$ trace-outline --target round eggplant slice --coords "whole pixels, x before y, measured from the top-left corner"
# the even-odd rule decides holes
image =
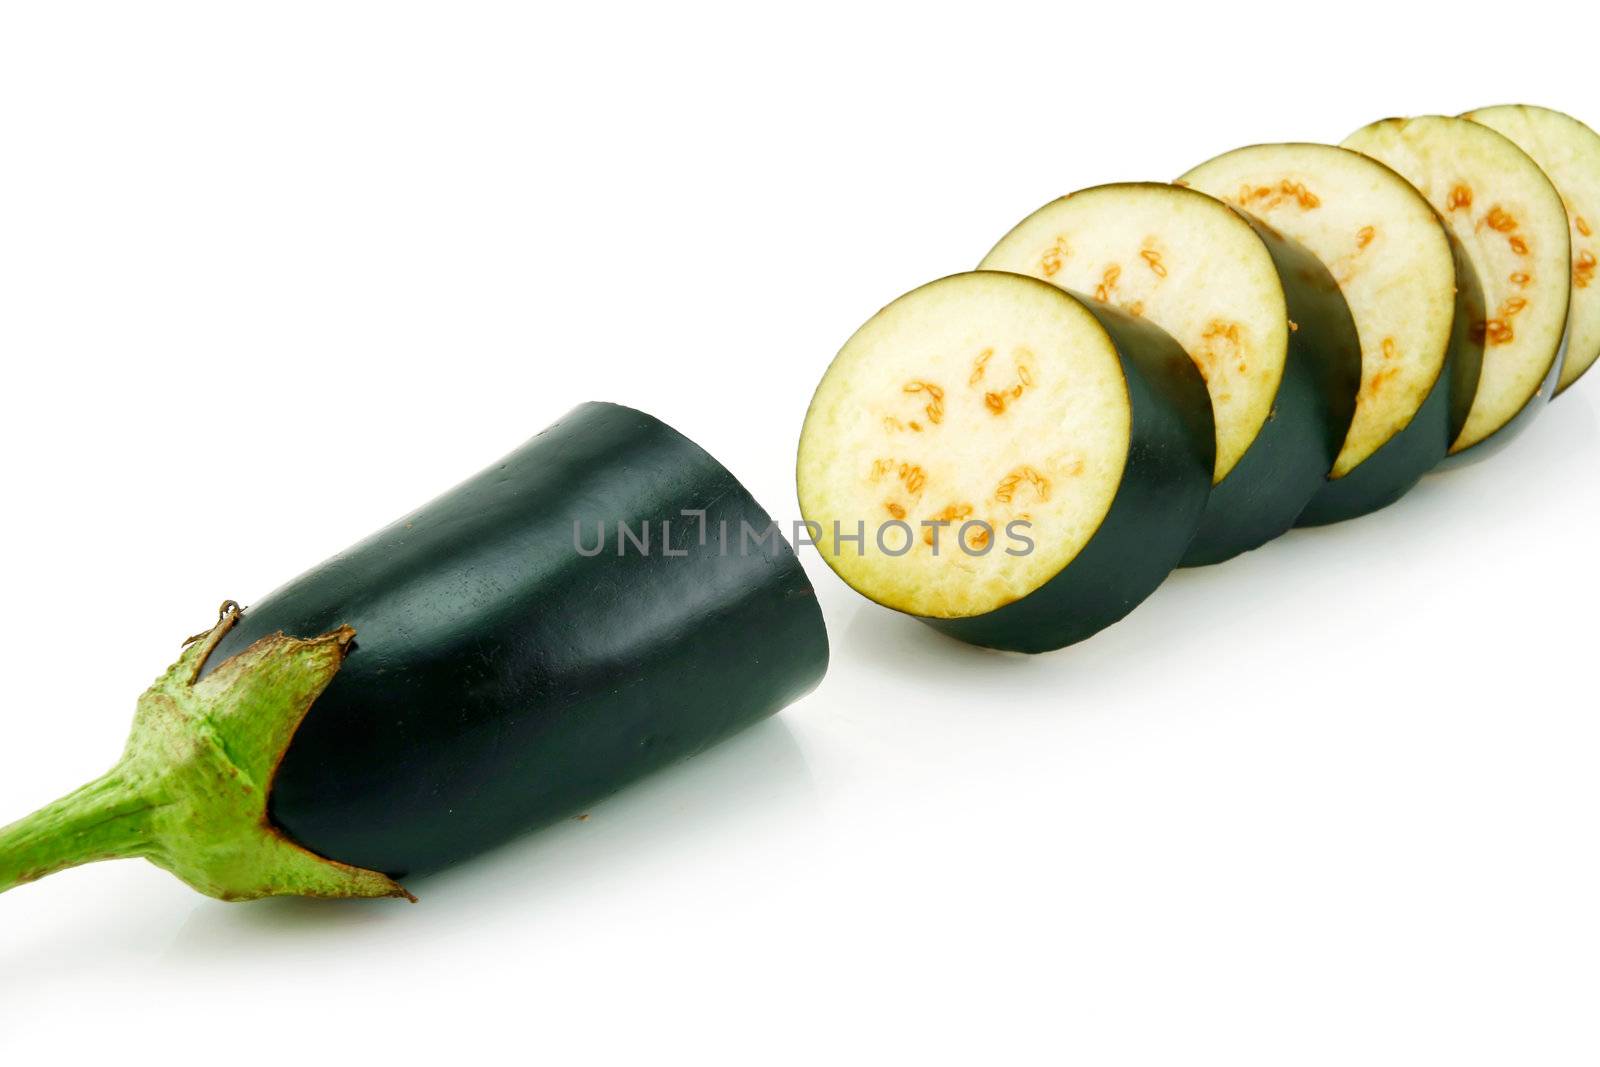
[[[930,283],[896,300],[861,327],[831,363],[810,405],[799,447],[797,475],[800,506],[824,558],[845,582],[868,598],[973,644],[1029,653],[1055,649],[1086,638],[1126,615],[1152,592],[1178,563],[1194,535],[1209,494],[1214,460],[1214,425],[1203,379],[1176,341],[1152,325],[1033,279],[1010,273],[974,272]]]
[[[1568,346],[1555,393],[1562,393],[1600,358],[1600,282],[1595,278],[1600,247],[1600,134],[1565,113],[1529,105],[1505,105],[1471,111],[1461,117],[1486,125],[1513,141],[1539,165],[1562,196],[1569,219],[1572,271]]]
[[[1350,427],[1360,375],[1358,338],[1333,276],[1311,253],[1204,193],[1171,185],[1132,183],[1095,187],[1058,199],[1020,223],[987,255],[980,268],[1028,274],[1069,290],[1092,293],[1095,299],[1163,328],[1185,348],[1205,379],[1215,416],[1217,447],[1213,493],[1184,565],[1216,563],[1260,546],[1289,529],[1324,483]]]
[[[1481,366],[1483,342],[1470,328],[1483,320],[1481,295],[1475,274],[1431,205],[1408,181],[1386,166],[1354,151],[1326,145],[1300,143],[1249,146],[1223,154],[1189,171],[1178,181],[1245,211],[1309,250],[1332,272],[1352,313],[1361,351],[1361,382],[1353,421],[1327,481],[1300,516],[1299,525],[1319,525],[1368,514],[1399,499],[1442,460],[1466,421]]]
[[[797,699],[820,681],[829,658],[823,618],[801,565],[766,513],[729,471],[692,441],[645,413],[607,403],[583,404],[499,463],[251,606],[205,661],[208,673],[268,634],[317,635],[344,625],[356,631],[349,656],[296,731],[270,788],[270,818],[295,841],[319,855],[397,877],[440,868],[579,810],[648,772],[689,756]]]
[[[1469,325],[1472,337],[1482,337],[1485,347],[1479,383],[1464,426],[1450,448],[1454,456],[1494,439],[1498,447],[1513,435],[1507,430],[1536,415],[1553,393],[1565,336],[1570,292],[1570,245],[1566,213],[1556,189],[1534,161],[1507,138],[1484,125],[1458,118],[1426,116],[1383,120],[1358,130],[1342,143],[1389,166],[1410,181],[1436,209],[1464,249],[1481,287],[1485,310],[1483,320]]]

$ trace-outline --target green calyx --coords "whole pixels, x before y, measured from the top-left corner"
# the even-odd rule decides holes
[[[181,656],[140,698],[124,756],[107,775],[0,831],[0,892],[66,868],[103,859],[144,857],[205,894],[227,901],[283,895],[337,898],[411,896],[390,877],[314,855],[285,836],[267,817],[267,800],[279,762],[309,708],[337,673],[355,633],[347,626],[308,640],[275,635],[261,639],[199,679],[208,656],[241,615],[238,606],[229,601],[213,629],[190,640]]]

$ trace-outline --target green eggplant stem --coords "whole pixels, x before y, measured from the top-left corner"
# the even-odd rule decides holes
[[[0,831],[0,893],[64,869],[99,860],[135,857],[145,854],[151,841],[151,811],[156,805],[143,790],[113,771]]]
[[[225,901],[277,896],[414,898],[388,876],[316,855],[289,839],[267,817],[267,800],[280,761],[306,713],[337,672],[356,635],[346,626],[307,640],[275,634],[261,639],[199,678],[208,656],[243,613],[236,603],[225,601],[214,628],[189,640],[180,658],[140,697],[124,756],[109,773],[0,831],[0,893],[70,867],[106,859],[142,857],[167,870],[197,890]]]

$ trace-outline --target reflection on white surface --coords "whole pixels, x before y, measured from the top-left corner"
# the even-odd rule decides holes
[[[92,865],[7,894],[0,912],[0,1023],[11,1006],[40,987],[71,988],[98,980],[135,960],[159,958],[175,967],[226,966],[232,960],[251,958],[267,968],[332,942],[353,953],[362,944],[424,944],[464,927],[485,929],[575,907],[586,898],[691,865],[697,855],[768,847],[771,833],[800,833],[816,818],[817,797],[804,754],[781,714],[597,803],[587,813],[518,839],[450,869],[407,883],[420,901],[320,901],[285,897],[234,905],[200,898],[165,873],[136,860]],[[60,924],[31,920],[28,914],[46,903],[69,920]]]
[[[268,900],[241,907],[199,905],[177,932],[166,955],[173,961],[242,951],[277,952],[301,938],[344,937],[380,929],[385,936],[407,928],[457,925],[468,914],[476,924],[515,921],[516,915],[562,907],[591,888],[638,877],[709,847],[739,847],[739,842],[772,826],[804,820],[815,809],[816,795],[804,755],[780,713],[696,756],[667,768],[598,803],[584,814],[522,837],[454,867],[406,882],[419,904],[372,908],[369,901],[331,902],[290,898]]]

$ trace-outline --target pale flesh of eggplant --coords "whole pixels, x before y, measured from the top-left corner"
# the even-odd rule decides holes
[[[1215,414],[1218,456],[1211,499],[1184,564],[1218,563],[1268,542],[1290,528],[1325,483],[1353,418],[1360,373],[1358,338],[1345,301],[1328,270],[1305,249],[1205,194],[1173,185],[1126,183],[1082,190],[1046,205],[1014,228],[983,261],[982,268],[1020,272],[1081,293],[1163,328],[1185,348],[1205,379]]]
[[[1342,145],[1377,159],[1401,174],[1427,198],[1465,250],[1482,290],[1485,319],[1468,327],[1485,345],[1481,374],[1465,425],[1451,447],[1452,456],[1476,449],[1475,459],[1490,440],[1499,448],[1553,396],[1566,334],[1571,283],[1571,248],[1567,215],[1559,194],[1539,166],[1510,140],[1485,125],[1459,118],[1427,116],[1381,120],[1356,131]]]
[[[1314,253],[1333,274],[1351,310],[1361,349],[1361,382],[1354,419],[1328,480],[1298,519],[1300,525],[1317,525],[1356,517],[1394,503],[1442,460],[1466,422],[1481,365],[1483,341],[1470,327],[1483,321],[1481,294],[1471,266],[1435,211],[1409,181],[1376,160],[1347,149],[1316,143],[1254,145],[1225,153],[1189,171],[1179,181],[1247,212]]]
[[[1557,395],[1569,387],[1600,359],[1600,281],[1595,277],[1600,257],[1600,152],[1600,135],[1578,120],[1559,111],[1528,105],[1505,105],[1469,111],[1463,117],[1490,127],[1513,141],[1537,163],[1554,184],[1566,207],[1570,225],[1572,284],[1568,345],[1557,385]]]
[[[1180,346],[1156,327],[1034,279],[1008,273],[974,272],[932,282],[894,301],[858,330],[831,364],[813,398],[802,434],[796,468],[801,509],[829,566],[862,595],[970,643],[1023,652],[1042,652],[1082,640],[1123,617],[1153,591],[1184,555],[1206,504],[1215,460],[1214,427],[1203,380]]]

